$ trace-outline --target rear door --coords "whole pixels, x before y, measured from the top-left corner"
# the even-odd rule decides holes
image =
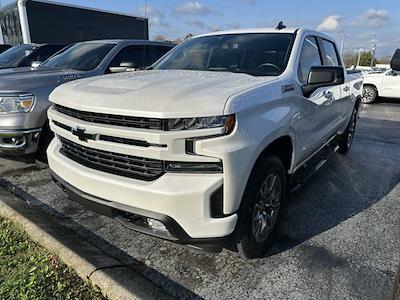
[[[332,86],[317,89],[310,97],[300,96],[302,114],[298,117],[297,130],[297,163],[299,163],[315,152],[317,150],[332,137],[336,129],[336,119],[338,116],[337,108],[334,102],[341,99],[341,86]],[[316,66],[322,66],[324,63],[323,53],[321,50],[320,39],[313,36],[307,36],[304,40],[300,56],[298,68],[298,78],[301,85],[306,85],[311,67]]]
[[[331,87],[330,90],[334,95],[334,101],[328,104],[331,106],[334,119],[332,115],[332,122],[335,122],[334,130],[339,128],[347,119],[348,111],[350,108],[350,99],[351,93],[350,84],[348,81],[341,85]],[[320,38],[321,52],[324,66],[337,66],[342,67],[342,63],[337,49],[335,43],[326,39]]]

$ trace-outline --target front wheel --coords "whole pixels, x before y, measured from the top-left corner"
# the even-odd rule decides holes
[[[42,130],[41,137],[40,135],[37,153],[37,159],[42,162],[47,163],[47,154],[46,152],[48,147],[50,143],[54,137],[54,133],[51,130],[48,123],[46,123]]]
[[[272,155],[258,163],[249,180],[239,211],[238,226],[236,230],[236,236],[237,248],[241,256],[248,259],[260,257],[265,253],[270,243],[275,228],[280,218],[286,194],[286,171],[280,159]]]

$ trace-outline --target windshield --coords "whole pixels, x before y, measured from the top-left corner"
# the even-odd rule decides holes
[[[19,65],[17,64],[26,57],[30,55],[37,47],[33,45],[25,44],[27,45],[21,45],[15,46],[11,48],[0,54],[0,65],[5,66],[15,67]]]
[[[59,54],[50,58],[41,65],[41,67],[50,68],[71,69],[84,71],[88,71],[96,68],[115,45],[110,43],[80,43],[73,46]]]
[[[232,34],[209,36],[195,38],[184,43],[173,50],[153,67],[155,69],[171,69],[188,70],[211,71],[233,72],[249,74],[255,76],[275,76],[280,74],[285,70],[291,49],[293,38],[293,34],[279,33],[251,33],[249,34]]]

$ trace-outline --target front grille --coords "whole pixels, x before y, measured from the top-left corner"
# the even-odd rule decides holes
[[[164,119],[150,118],[137,117],[107,114],[84,111],[74,109],[55,104],[54,109],[59,112],[64,114],[84,121],[96,123],[100,124],[104,124],[129,127],[147,129],[164,130],[166,121]]]
[[[101,171],[113,174],[132,178],[141,180],[150,181],[157,179],[164,174],[163,162],[159,160],[138,157],[95,149],[79,145],[60,136],[60,140],[62,145],[60,152],[67,157],[72,160],[87,167]]]
[[[165,148],[168,146],[166,145],[160,144],[148,143],[145,141],[131,139],[105,135],[98,135],[98,139],[102,141],[110,142],[115,143],[124,144],[142,147],[154,147]],[[53,120],[53,124],[69,132],[73,132],[73,128],[69,126]]]

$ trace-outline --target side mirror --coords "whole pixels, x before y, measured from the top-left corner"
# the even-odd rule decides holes
[[[343,67],[333,66],[315,66],[310,69],[310,71],[308,76],[308,80],[307,84],[302,87],[303,92],[304,96],[308,97],[316,90],[321,87],[331,86],[343,84],[345,81],[344,75],[344,71]]]
[[[119,66],[117,67],[111,67],[109,68],[111,73],[118,73],[125,72],[132,69],[136,69],[137,67],[137,66],[136,62],[121,62]]]
[[[38,68],[41,64],[43,62],[39,61],[34,61],[31,63],[31,67],[34,68]]]
[[[395,53],[392,58],[391,63],[390,65],[392,70],[396,71],[400,71],[400,49],[397,49]]]

